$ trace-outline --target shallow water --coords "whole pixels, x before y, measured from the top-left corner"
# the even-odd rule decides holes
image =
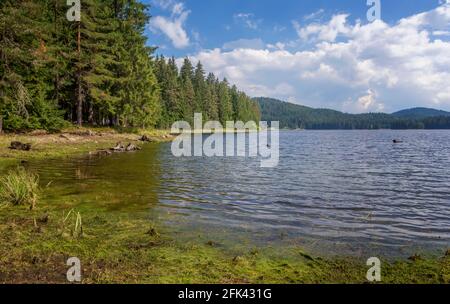
[[[280,162],[277,168],[260,168],[259,158],[176,158],[171,155],[170,144],[149,144],[140,152],[100,158],[94,157],[73,158],[29,164],[40,173],[42,185],[50,184],[45,198],[57,204],[74,203],[83,206],[100,206],[107,210],[126,212],[133,210],[147,210],[153,219],[166,224],[179,238],[212,239],[223,244],[240,244],[244,246],[278,246],[299,245],[320,254],[335,254],[401,256],[419,252],[433,252],[450,247],[450,131],[394,131],[283,131],[280,135]],[[402,144],[392,144],[394,138],[404,140]]]

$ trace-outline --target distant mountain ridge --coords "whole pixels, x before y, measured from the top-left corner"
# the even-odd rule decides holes
[[[446,117],[450,116],[450,112],[443,111],[430,108],[418,107],[415,108],[407,109],[396,112],[391,115],[393,115],[397,117],[406,118],[418,119],[422,119],[430,117],[440,117],[438,116]]]
[[[350,114],[328,109],[318,109],[290,103],[271,98],[259,97],[254,99],[260,106],[263,121],[280,121],[280,128],[301,129],[314,129],[318,130],[333,129],[434,129],[450,129],[450,112],[443,111],[425,108],[416,108],[404,110],[392,114],[380,113]]]

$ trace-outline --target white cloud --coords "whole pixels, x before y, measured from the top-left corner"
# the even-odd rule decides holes
[[[257,30],[262,22],[262,19],[256,19],[254,14],[250,13],[238,13],[233,16],[236,22],[242,22],[245,26],[253,30]]]
[[[324,14],[325,10],[324,9],[320,9],[316,11],[303,17],[304,20],[315,20],[322,16]]]
[[[190,45],[190,40],[188,35],[184,27],[186,21],[191,11],[185,9],[184,3],[178,2],[171,0],[154,0],[153,3],[158,6],[165,10],[171,10],[171,17],[157,16],[151,18],[149,26],[151,30],[155,33],[161,32],[167,36],[171,41],[174,47],[179,49],[184,48]]]
[[[306,105],[318,107],[330,107],[351,112],[384,111],[392,111],[411,106],[434,106],[450,110],[450,41],[443,35],[434,35],[450,30],[450,3],[447,2],[433,10],[405,18],[392,25],[387,24],[379,20],[369,24],[354,23],[350,25],[347,14],[334,15],[328,22],[322,24],[314,23],[302,26],[298,23],[293,23],[300,39],[316,42],[307,50],[287,51],[284,44],[274,45],[267,45],[264,49],[251,47],[243,48],[204,50],[191,57],[201,60],[209,71],[215,72],[218,76],[227,78],[252,96],[269,96],[292,100]]]
[[[304,40],[308,40],[312,36],[317,36],[318,39],[333,42],[341,34],[349,34],[350,28],[346,25],[348,14],[340,14],[332,17],[332,19],[326,24],[312,23],[305,27],[301,27],[300,23],[293,21],[293,25],[296,30],[299,37]]]
[[[281,42],[278,42],[274,44],[268,44],[265,46],[269,49],[284,50],[286,48],[286,44]]]
[[[359,113],[364,112],[383,112],[385,109],[385,105],[381,102],[377,100],[378,97],[376,92],[370,89],[362,96],[360,96],[355,102],[351,99],[347,100],[343,105],[343,110],[347,112]]]
[[[166,10],[172,7],[176,4],[176,1],[174,0],[152,0],[152,4]]]
[[[436,36],[450,36],[450,31],[433,31],[433,35]]]
[[[273,30],[273,32],[277,33],[284,32],[287,28],[284,26],[279,25],[275,25],[272,30]]]

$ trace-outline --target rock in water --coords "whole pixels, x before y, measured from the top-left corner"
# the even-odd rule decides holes
[[[105,156],[110,155],[113,153],[107,150],[99,150],[97,151],[88,153],[92,156]]]
[[[13,150],[30,151],[31,149],[31,144],[28,143],[26,144],[16,141],[12,142],[9,148]]]
[[[146,135],[143,135],[140,139],[140,141],[147,142],[152,142],[151,138]]]
[[[127,153],[128,152],[141,150],[140,149],[140,148],[130,143],[126,148]]]
[[[125,148],[123,144],[121,143],[117,143],[115,147],[111,148],[112,151],[117,152],[124,152],[125,150]]]
[[[115,147],[111,148],[110,150],[114,152],[128,152],[137,151],[141,149],[139,147],[135,145],[130,143],[125,147],[122,143],[118,143]]]

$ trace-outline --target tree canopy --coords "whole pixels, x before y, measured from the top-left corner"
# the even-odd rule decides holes
[[[150,17],[149,7],[137,0],[82,0],[80,22],[67,21],[66,13],[69,8],[63,0],[1,0],[0,7],[0,129],[11,131],[37,129],[58,130],[71,123],[105,126],[168,128],[174,122],[180,120],[192,121],[195,112],[201,112],[207,119],[225,121],[230,119],[259,120],[259,110],[257,104],[243,93],[230,86],[226,80],[219,80],[212,74],[207,75],[201,62],[192,64],[187,57],[179,70],[175,58],[154,57],[155,47],[150,47],[144,32]]]

